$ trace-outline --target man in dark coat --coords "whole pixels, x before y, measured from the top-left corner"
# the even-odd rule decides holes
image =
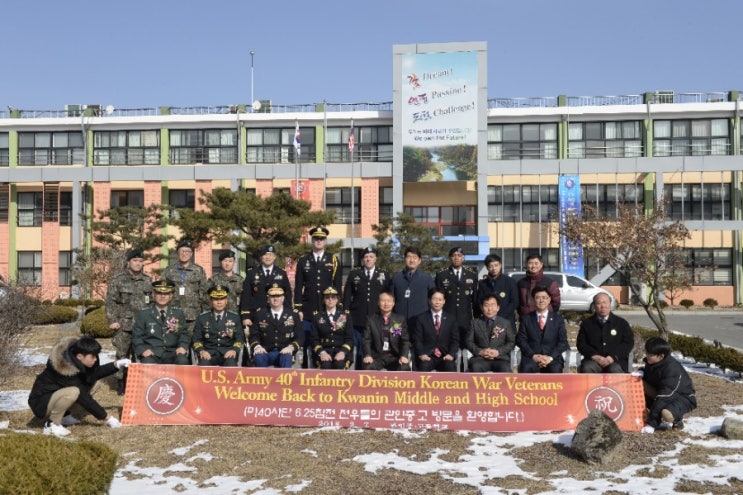
[[[422,253],[420,249],[414,246],[410,246],[405,249],[405,268],[393,275],[391,289],[395,302],[394,312],[406,318],[407,327],[413,329],[415,324],[415,317],[428,309],[428,291],[435,287],[435,281],[431,275],[419,269],[422,259]]]
[[[569,349],[566,326],[562,315],[552,311],[551,299],[547,288],[538,285],[531,293],[531,298],[535,301],[536,310],[523,316],[521,320],[516,340],[522,354],[518,372],[525,373],[562,373],[564,366],[563,352]]]
[[[446,299],[444,310],[456,319],[459,335],[461,340],[460,347],[464,347],[466,337],[477,303],[477,289],[478,281],[476,272],[464,265],[465,256],[461,247],[452,247],[449,252],[450,265],[447,269],[436,273],[435,284],[438,289],[442,291]]]
[[[634,346],[634,334],[628,322],[624,319],[611,312],[611,299],[606,293],[598,293],[593,299],[595,314],[581,322],[576,342],[578,351],[583,357],[578,369],[579,373],[629,373],[629,354]]]
[[[495,294],[498,299],[499,310],[497,314],[511,322],[511,326],[515,331],[516,325],[515,315],[519,302],[519,294],[516,281],[502,271],[502,261],[499,255],[491,254],[484,259],[485,268],[489,271],[483,279],[479,280],[477,290],[478,304],[480,307],[488,294]]]
[[[560,305],[560,294],[558,282],[545,276],[544,274],[542,257],[538,254],[532,254],[527,257],[526,266],[526,276],[518,281],[517,285],[519,293],[519,304],[518,311],[521,318],[535,310],[535,302],[532,297],[532,292],[535,287],[541,286],[546,288],[551,298],[551,308],[552,312],[558,312]]]
[[[409,358],[410,350],[410,341],[406,318],[401,315],[392,312],[395,305],[394,296],[389,292],[381,292],[379,298],[379,313],[368,317],[364,333],[363,346],[363,370],[411,371]]]
[[[457,372],[457,366],[456,360],[459,350],[459,325],[453,314],[444,311],[446,298],[443,292],[438,289],[432,289],[429,293],[429,302],[430,310],[416,317],[416,325],[412,338],[413,353],[417,371],[425,372],[434,370],[446,372]]]
[[[101,366],[97,359],[102,347],[92,336],[84,336],[79,339],[75,337],[64,337],[53,347],[45,369],[36,378],[28,399],[28,403],[35,416],[46,420],[43,433],[62,437],[72,433],[65,426],[80,424],[79,420],[70,414],[70,409],[76,404],[100,420],[105,420],[108,425],[115,428],[122,426],[118,419],[108,414],[105,410],[92,396],[98,380],[115,373],[121,368],[128,367],[131,360],[124,358]]]
[[[481,305],[481,316],[473,320],[467,340],[467,348],[473,355],[469,362],[469,371],[478,373],[485,372],[511,372],[511,353],[515,347],[516,331],[509,320],[498,315],[499,311],[498,299],[496,293],[489,293],[483,297]]]
[[[267,295],[267,289],[275,284],[281,287],[284,292],[284,305],[290,313],[292,309],[292,289],[286,271],[275,265],[276,255],[275,247],[271,245],[266,245],[259,250],[258,255],[261,264],[248,271],[244,281],[240,304],[240,313],[245,327],[252,325],[252,319],[259,308],[263,308],[268,304]]]

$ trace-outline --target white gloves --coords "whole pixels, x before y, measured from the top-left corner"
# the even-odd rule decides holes
[[[654,433],[655,429],[655,428],[649,425],[645,425],[641,430],[641,433],[647,434],[651,434]]]
[[[114,362],[116,368],[120,369],[123,367],[127,367],[131,364],[131,360],[126,358],[124,359],[120,359]]]
[[[638,377],[642,378],[644,375],[644,371],[642,370],[638,370],[630,373],[631,376]]]
[[[120,421],[111,415],[106,421],[107,425],[111,427],[112,428],[120,428],[122,425]]]

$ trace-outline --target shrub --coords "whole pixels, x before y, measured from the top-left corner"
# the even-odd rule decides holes
[[[105,301],[98,299],[85,299],[82,304],[86,307],[100,307],[104,305]]]
[[[97,338],[111,338],[116,331],[109,328],[110,324],[105,313],[105,308],[101,307],[87,313],[83,318],[80,329],[82,334],[89,334]]]
[[[24,288],[2,286],[4,290],[0,296],[0,384],[17,371],[16,361],[22,346],[27,340],[32,324],[28,315],[33,313],[39,305],[38,301],[28,296]]]
[[[75,299],[70,298],[66,299],[58,299],[53,303],[56,305],[68,307],[77,307],[82,305],[82,301],[78,299]]]
[[[658,302],[659,306],[663,309],[666,309],[668,306],[668,302],[664,300],[662,300]]]
[[[102,443],[80,440],[73,442],[51,436],[35,435],[14,432],[10,430],[1,430],[0,435],[0,463],[3,467],[3,475],[0,479],[0,493],[61,493],[74,495],[107,493],[115,472],[117,456],[116,452]]]
[[[38,309],[31,314],[31,322],[35,325],[59,324],[72,322],[76,321],[78,317],[77,309],[64,306],[50,305],[41,305]]]
[[[694,306],[694,301],[690,299],[683,299],[678,303],[682,306],[687,309],[688,309],[693,306]]]
[[[716,299],[712,298],[708,298],[703,301],[703,305],[708,308],[713,309],[718,305],[718,301]]]

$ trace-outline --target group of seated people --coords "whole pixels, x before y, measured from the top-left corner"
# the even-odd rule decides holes
[[[357,353],[361,361],[359,369],[401,371],[409,370],[457,372],[459,355],[469,355],[468,370],[472,372],[512,372],[511,355],[518,346],[521,356],[517,371],[524,373],[561,373],[565,367],[563,354],[570,348],[564,318],[552,308],[549,288],[538,285],[530,291],[537,310],[521,316],[517,330],[511,320],[499,315],[499,299],[495,292],[480,299],[480,316],[473,318],[466,335],[462,337],[454,316],[444,311],[445,293],[435,287],[428,292],[429,309],[415,318],[412,324],[401,315],[394,313],[395,297],[390,291],[381,291],[378,300],[378,311],[365,321],[361,349],[355,352],[354,329],[350,313],[340,305],[338,292],[332,285],[324,290],[321,308],[313,316],[307,343],[299,313],[284,306],[285,289],[276,283],[266,288],[267,304],[257,310],[250,326],[244,328],[239,314],[227,308],[229,289],[220,285],[212,286],[208,291],[211,309],[200,314],[190,329],[182,311],[170,304],[176,285],[167,279],[153,283],[154,303],[138,312],[132,332],[132,345],[135,359],[143,363],[188,364],[193,360],[200,365],[241,366],[245,347],[254,367],[293,367],[304,345],[309,346],[310,366],[321,369],[350,369]],[[625,320],[611,313],[611,302],[607,294],[598,294],[594,300],[595,314],[582,322],[577,339],[578,352],[583,356],[577,371],[588,373],[625,373],[629,371],[629,357],[634,344],[633,332]]]

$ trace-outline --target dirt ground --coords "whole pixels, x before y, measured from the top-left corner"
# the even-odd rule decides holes
[[[299,493],[345,494],[349,493],[442,494],[451,495],[480,493],[477,488],[456,483],[438,474],[420,475],[394,469],[382,469],[374,473],[365,471],[361,463],[348,461],[360,454],[394,452],[401,457],[412,457],[419,461],[428,458],[435,449],[446,449],[442,460],[456,460],[471,453],[472,437],[480,434],[463,435],[457,432],[423,432],[418,435],[403,436],[389,431],[318,431],[305,428],[249,426],[144,426],[110,429],[89,415],[83,418],[83,424],[73,427],[74,437],[99,441],[111,445],[120,453],[119,463],[122,467],[136,458],[138,465],[166,468],[182,461],[182,457],[171,451],[206,440],[208,446],[201,447],[213,456],[213,460],[196,460],[197,471],[177,473],[202,482],[216,475],[237,476],[246,480],[265,479],[264,488],[273,487],[280,491],[288,485],[312,479],[311,487]],[[512,448],[509,453],[530,476],[511,476],[491,479],[488,483],[502,488],[531,494],[543,491],[551,473],[559,472],[576,479],[595,479],[595,468],[575,458],[564,447],[548,442],[521,448]],[[609,463],[601,466],[601,472],[616,472],[630,465],[647,465],[651,471],[654,456],[673,449],[686,434],[682,432],[670,431],[654,434],[652,443],[641,433],[625,432],[623,442]],[[723,405],[743,404],[743,389],[740,384],[704,374],[693,374],[700,406],[688,416],[724,416]],[[70,327],[38,327],[26,347],[40,354],[47,353],[60,336],[76,334]],[[2,390],[28,390],[43,365],[21,367],[12,379],[1,386]],[[11,429],[38,429],[43,425],[28,411],[0,412],[0,421],[9,420]],[[113,390],[114,382],[111,376],[95,396],[111,414],[119,416],[123,401]],[[743,492],[743,486],[739,480],[731,480],[730,486],[679,486],[677,492],[728,494]],[[678,462],[698,462],[716,453],[712,450],[694,446],[681,449]],[[101,340],[105,349],[111,349],[109,340]]]

